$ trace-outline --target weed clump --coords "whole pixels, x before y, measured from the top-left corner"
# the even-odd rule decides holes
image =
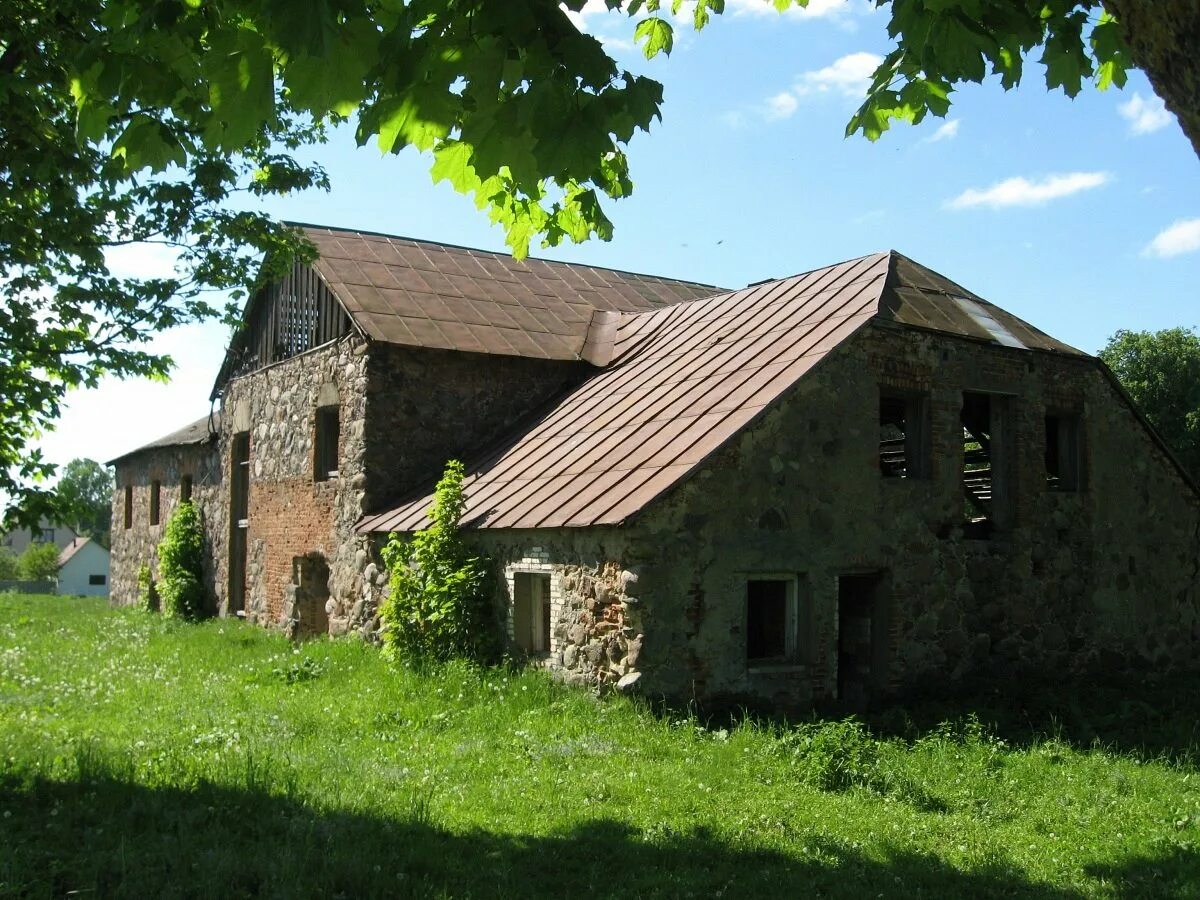
[[[147,612],[157,612],[159,608],[159,599],[151,568],[148,564],[143,563],[138,569],[137,580],[137,607]]]

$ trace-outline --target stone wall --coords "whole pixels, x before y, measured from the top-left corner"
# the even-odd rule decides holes
[[[875,325],[837,350],[762,419],[727,446],[631,527],[627,551],[637,564],[646,643],[639,662],[646,690],[671,696],[802,706],[838,695],[839,577],[877,572],[882,613],[874,625],[881,646],[871,674],[875,696],[914,690],[986,672],[1056,671],[1132,661],[1166,667],[1200,662],[1199,514],[1196,496],[1094,363]],[[1010,513],[989,540],[971,539],[963,526],[961,403],[964,389],[1008,395]],[[787,664],[753,671],[746,663],[746,583],[757,573],[786,573],[797,579],[804,652]],[[879,386],[927,392],[933,440],[928,478],[883,478],[879,468]],[[1086,489],[1074,493],[1047,490],[1044,415],[1065,408],[1077,410],[1083,421]]]
[[[591,368],[587,363],[423,349],[376,343],[370,349],[367,372],[367,428],[365,437],[366,509],[371,512],[414,492],[430,490],[443,472],[446,460],[476,457],[535,413],[544,402],[580,381]]]
[[[641,601],[637,596],[638,575],[626,567],[630,558],[627,532],[614,528],[585,529],[543,529],[528,531],[479,531],[467,534],[472,546],[488,556],[497,567],[501,592],[497,598],[512,652],[516,652],[512,626],[516,574],[521,573],[548,574],[551,581],[551,629],[549,654],[536,660],[570,684],[630,688],[639,680],[638,662],[643,638]]]
[[[200,514],[205,528],[206,548],[205,584],[215,610],[218,593],[217,561],[223,542],[222,529],[225,519],[221,473],[215,441],[211,443],[145,449],[116,462],[110,558],[110,600],[117,605],[133,604],[137,599],[137,572],[143,564],[149,564],[157,580],[157,546],[162,539],[166,524],[178,505],[183,477],[190,476],[192,480],[192,499]],[[150,503],[151,483],[160,481],[160,524],[150,525]],[[131,489],[131,526],[125,529],[126,486]]]
[[[328,626],[325,600],[352,604],[363,588],[356,561],[360,542],[352,528],[362,513],[367,343],[353,335],[230,381],[224,391],[220,448],[223,472],[231,472],[233,436],[248,432],[250,445],[245,614],[249,620],[298,632],[324,632]],[[317,409],[337,405],[339,412],[338,476],[324,480],[314,478]],[[227,479],[223,494],[224,524],[218,578],[222,612],[227,612],[229,581],[228,543],[230,498]],[[296,584],[300,580],[327,573],[327,584]]]

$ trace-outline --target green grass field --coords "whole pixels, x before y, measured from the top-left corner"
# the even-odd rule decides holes
[[[556,686],[539,673],[450,667],[427,675],[390,669],[374,649],[348,639],[293,646],[280,637],[227,620],[189,626],[88,600],[0,595],[0,895],[27,897],[519,897],[1200,897],[1200,783],[1191,722],[1129,707],[1153,725],[1105,745],[1071,737],[1048,719],[997,735],[971,718],[919,729],[911,718],[890,737],[874,737],[854,723],[700,725],[696,720]]]

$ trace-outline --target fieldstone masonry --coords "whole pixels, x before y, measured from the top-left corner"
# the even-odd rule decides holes
[[[498,616],[512,639],[515,575],[525,572],[550,575],[551,627],[549,654],[539,662],[570,683],[684,699],[798,708],[845,693],[847,623],[870,632],[873,646],[865,688],[876,699],[978,675],[1137,665],[1188,667],[1200,660],[1200,504],[1195,491],[1093,360],[1025,350],[877,322],[840,344],[773,406],[638,516],[619,527],[469,531],[471,545],[494,561],[499,577]],[[162,527],[147,523],[149,484],[160,481],[163,524],[176,504],[182,476],[191,474],[213,561],[207,574],[216,611],[230,615],[231,478],[235,435],[250,435],[244,615],[287,632],[376,637],[387,576],[377,553],[379,538],[355,534],[362,513],[436,477],[446,458],[477,452],[586,373],[586,363],[487,356],[371,343],[354,331],[334,342],[228,381],[216,442],[142,449],[118,461],[112,556],[112,596],[117,603],[133,602],[139,565],[154,564]],[[964,519],[963,391],[1003,398],[1006,447],[996,466],[1007,484],[991,533],[972,533]],[[928,416],[929,468],[918,477],[883,478],[880,463],[880,397],[883,390],[922,396]],[[747,585],[754,578],[785,579],[799,636],[791,658],[763,666],[748,661]],[[1049,490],[1046,478],[1045,416],[1062,410],[1079,417],[1084,482],[1078,490]],[[337,477],[314,477],[317,409],[338,408],[339,436]],[[848,618],[848,585],[871,584],[870,624]],[[127,486],[130,490],[132,527],[122,528]]]

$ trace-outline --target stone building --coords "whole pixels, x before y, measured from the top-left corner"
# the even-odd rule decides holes
[[[419,529],[446,458],[465,459],[469,537],[503,575],[496,609],[512,644],[572,682],[629,687],[668,697],[799,706],[829,698],[856,705],[940,679],[1000,669],[1047,670],[1126,662],[1178,667],[1200,660],[1200,494],[1100,361],[1067,346],[898,253],[882,253],[737,291],[361,233],[307,227],[321,258],[253,297],[212,393],[217,415],[115,461],[113,597],[127,603],[138,564],[152,561],[156,529],[186,484],[205,514],[215,611],[297,631],[374,634],[384,577],[376,553],[381,535]]]

